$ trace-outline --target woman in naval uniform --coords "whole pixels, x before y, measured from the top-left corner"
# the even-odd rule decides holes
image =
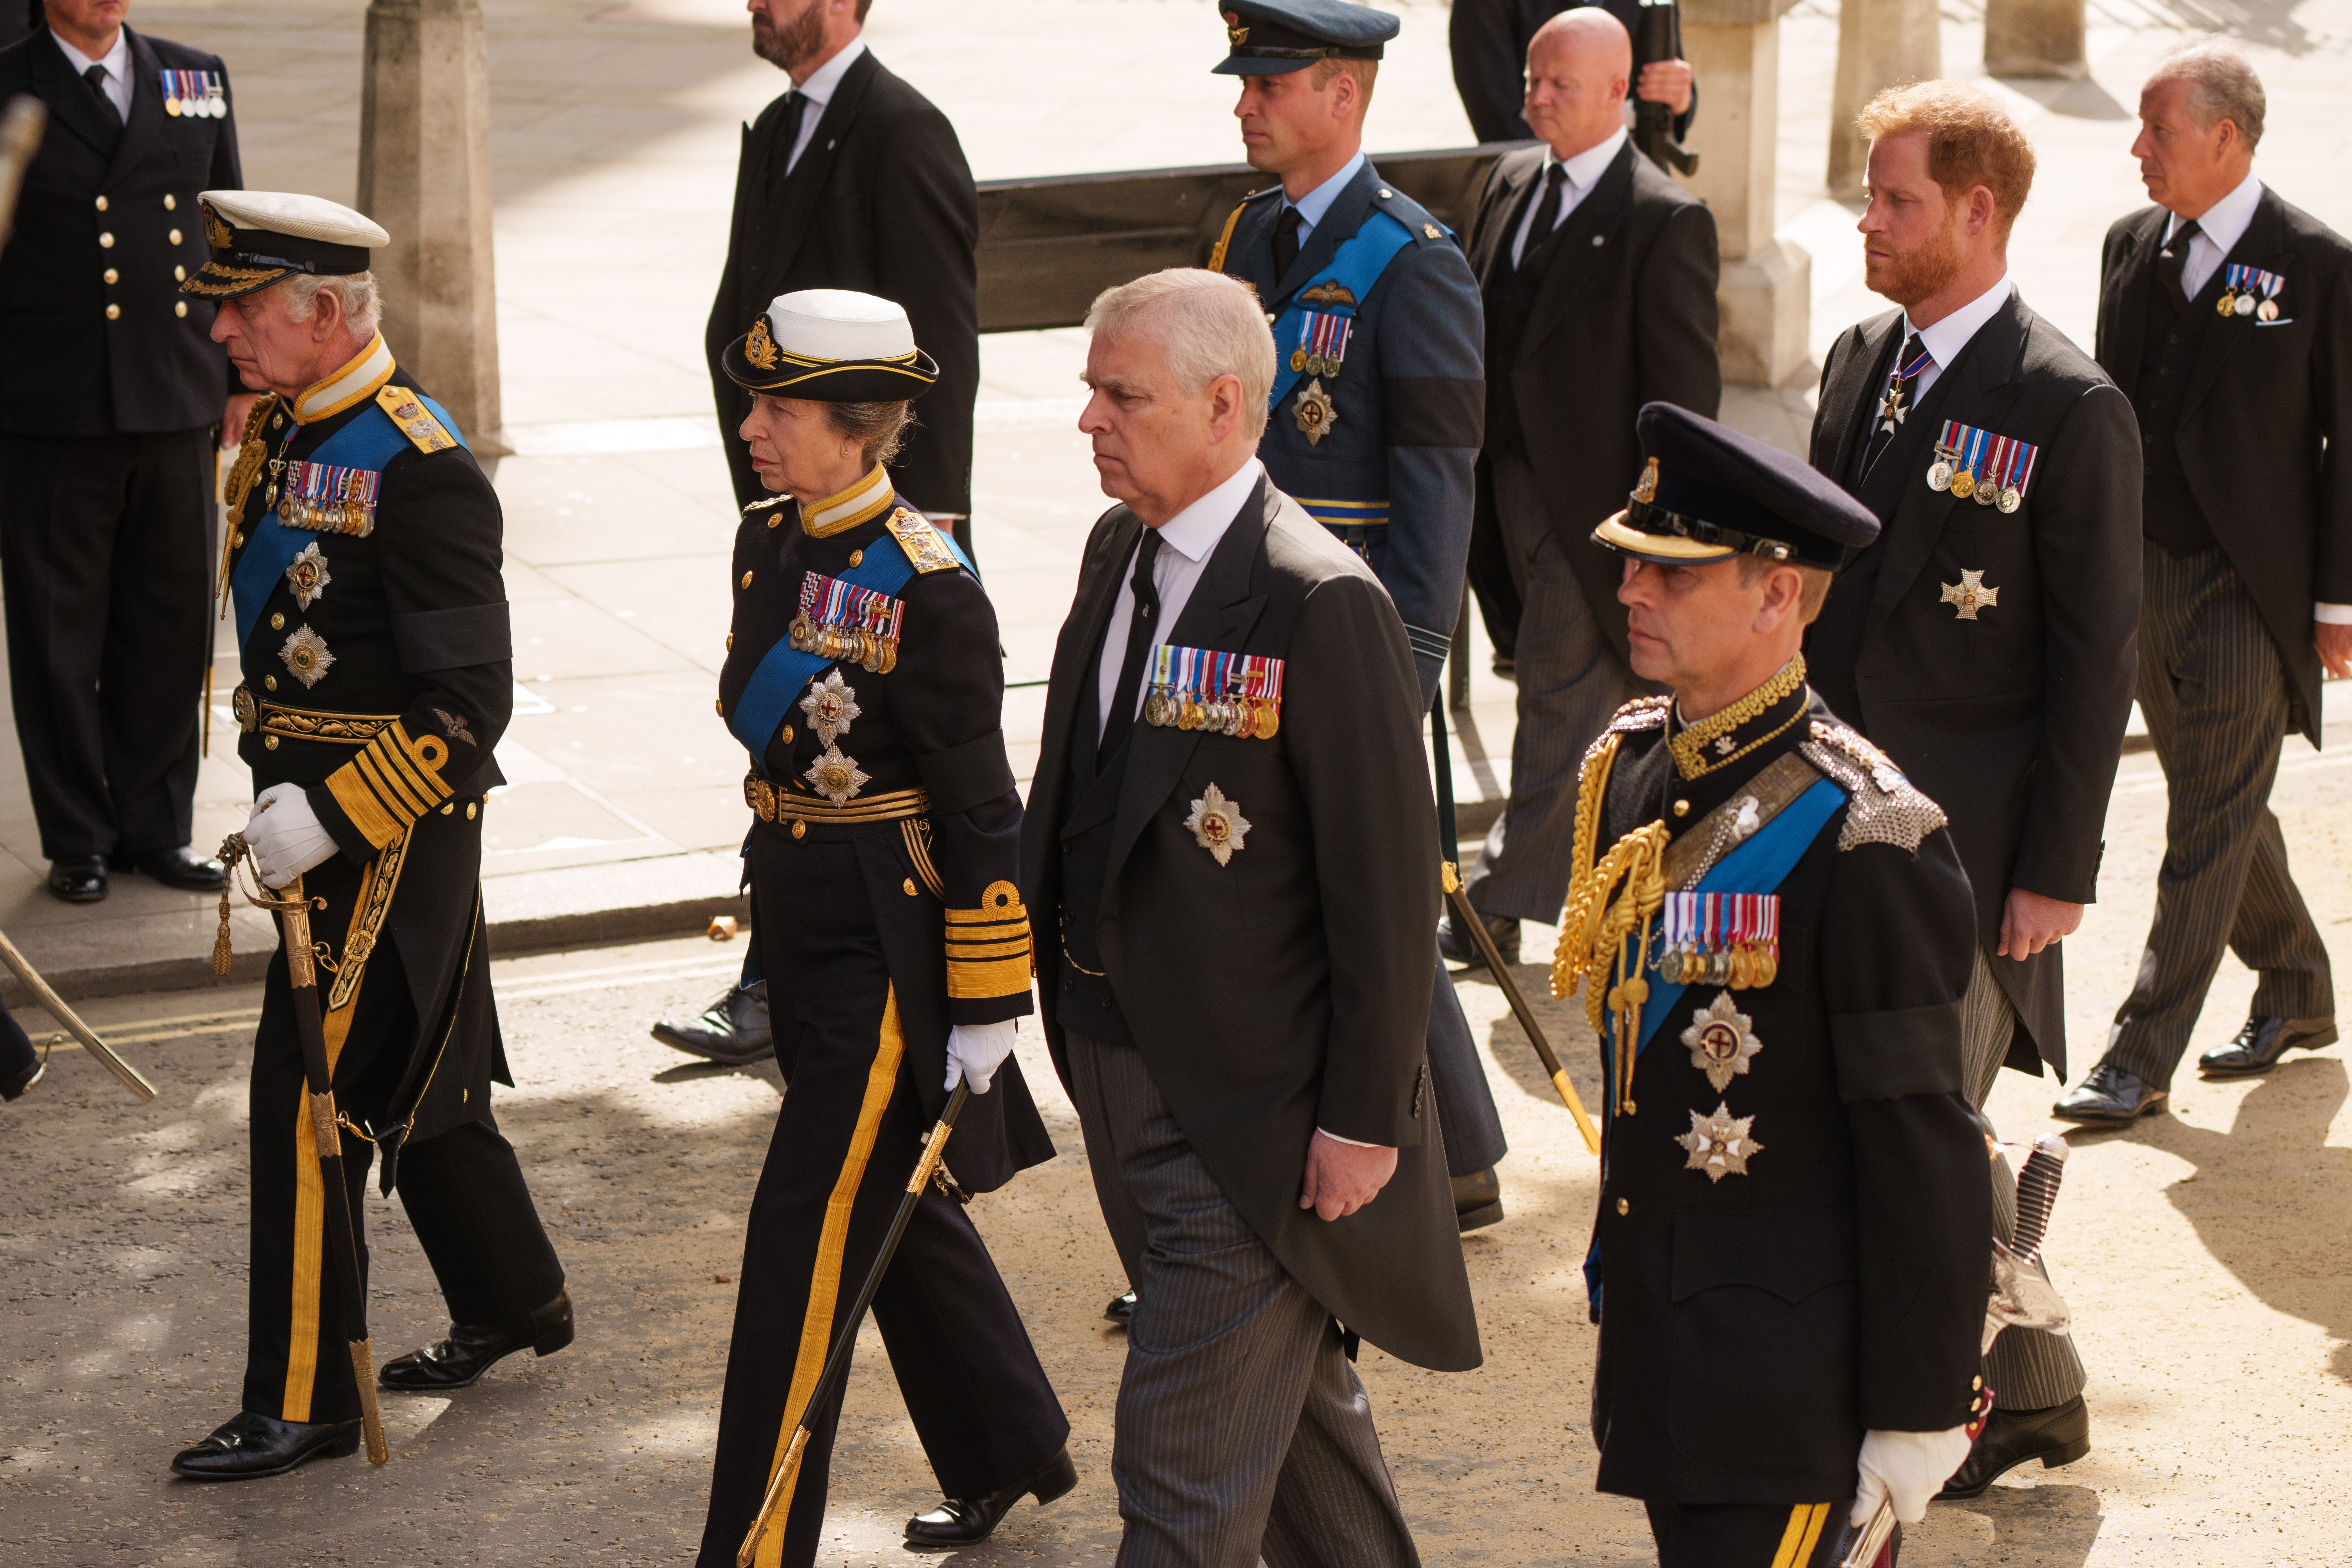
[[[896,497],[886,468],[936,371],[898,304],[862,293],[812,289],[781,296],[722,356],[725,372],[755,395],[740,432],[772,499],[746,509],[731,565],[735,605],[717,710],[749,752],[750,862],[780,1071],[790,1083],[751,1213],[700,1565],[731,1568],[850,1303],[871,1267],[930,1127],[959,1080],[973,1090],[947,1153],[963,1190],[986,1193],[1055,1152],[1011,1052],[1017,1016],[1031,1011],[1028,916],[1016,889],[1021,806],[1000,731],[1003,678],[992,605],[954,545]],[[919,1205],[875,1299],[874,1311],[910,1416],[948,1500],[907,1524],[909,1544],[952,1547],[983,1539],[1023,1495],[1048,1503],[1075,1486],[1066,1417],[961,1197],[935,1185]],[[753,1561],[762,1568],[814,1563],[839,1399],[837,1391]]]

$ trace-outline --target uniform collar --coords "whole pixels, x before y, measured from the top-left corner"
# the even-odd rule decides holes
[[[1803,717],[1807,707],[1804,658],[1800,653],[1762,685],[1707,718],[1687,725],[1681,720],[1678,705],[1670,710],[1667,744],[1680,777],[1693,781],[1742,760],[1789,731]]]
[[[364,350],[335,372],[310,385],[291,400],[290,412],[297,424],[313,424],[339,414],[374,395],[390,380],[396,364],[380,331]]]
[[[1360,151],[1339,171],[1296,202],[1285,202],[1299,211],[1308,231],[1318,225],[1347,185],[1365,164],[1366,155]]]
[[[842,491],[801,509],[801,525],[805,535],[824,539],[845,531],[868,521],[888,509],[897,498],[884,467],[877,462],[868,474]]]

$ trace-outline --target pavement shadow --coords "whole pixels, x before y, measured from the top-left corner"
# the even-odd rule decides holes
[[[2302,56],[2320,47],[2322,41],[2295,19],[2303,0],[2162,0],[2159,8],[2176,17],[2183,26],[2200,32],[2218,32],[2235,40],[2274,47],[2292,55]]]
[[[2000,77],[2002,85],[2035,101],[2052,112],[2063,117],[2106,121],[2121,121],[2135,119],[2135,112],[2117,100],[2104,86],[2090,78],[2070,80]]]
[[[1590,1112],[1597,1119],[1604,1094],[1595,1038],[1585,1018],[1582,995],[1559,1002],[1550,996],[1550,972],[1549,963],[1522,963],[1510,966],[1511,974],[1556,1057],[1562,1062]],[[1549,1075],[1517,1020],[1507,1009],[1489,1028],[1486,1045],[1492,1058],[1517,1087],[1533,1098],[1556,1105],[1559,1098]],[[1484,968],[1450,970],[1456,988],[1482,986],[1499,989],[1493,976]]]
[[[2336,1376],[2352,1384],[2351,1298],[2338,1284],[2340,1260],[2352,1247],[2352,1150],[2327,1144],[2329,1128],[2352,1091],[2352,1074],[2340,1058],[2292,1058],[2245,1095],[2227,1134],[2192,1126],[2166,1111],[2097,1139],[2140,1142],[2194,1163],[2196,1170],[2168,1186],[2166,1197],[2194,1227],[2207,1251],[2270,1307],[2319,1326],[2337,1343],[2330,1366]]]
[[[1979,1562],[2031,1564],[2035,1568],[2081,1568],[2088,1560],[2105,1520],[2098,1494],[2087,1486],[2044,1484],[2030,1487],[1996,1485],[1979,1498],[1965,1502],[1937,1504],[1935,1511],[1973,1514],[1984,1519],[1991,1528],[1991,1541],[1980,1543],[1972,1553]]]

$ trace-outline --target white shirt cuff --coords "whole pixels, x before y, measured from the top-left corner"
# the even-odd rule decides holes
[[[2318,623],[2340,625],[2352,624],[2352,605],[2316,603],[2314,607],[2314,620]]]
[[[1334,1142],[1358,1148],[1380,1148],[1388,1146],[1357,1141],[1331,1133],[1318,1126],[1316,1131]]]

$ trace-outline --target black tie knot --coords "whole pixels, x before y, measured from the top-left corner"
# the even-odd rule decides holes
[[[2177,313],[2186,311],[2189,297],[2185,286],[2185,267],[2190,249],[2190,242],[2202,232],[2197,220],[2177,221],[2172,234],[2159,252],[2157,268],[2158,279]]]
[[[1287,272],[1296,260],[1301,247],[1301,232],[1307,224],[1303,214],[1297,206],[1286,205],[1278,216],[1274,237],[1274,250],[1277,280]]]
[[[112,127],[120,129],[123,123],[121,116],[106,89],[110,75],[103,64],[93,64],[83,73],[83,79],[89,86],[100,107],[102,113]]]
[[[1564,199],[1565,164],[1555,160],[1547,169],[1540,195],[1531,215],[1528,227],[1522,242],[1517,265],[1521,269],[1529,268],[1555,231],[1559,222]]]

